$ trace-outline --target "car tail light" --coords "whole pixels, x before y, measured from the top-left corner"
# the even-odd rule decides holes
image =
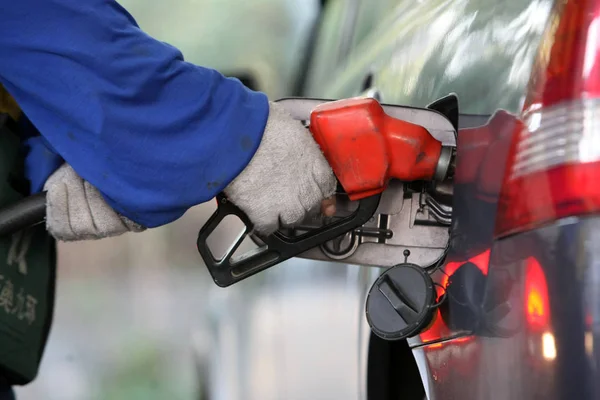
[[[496,236],[500,237],[536,227],[561,218],[590,214],[600,211],[600,0],[557,0],[557,4],[550,18],[547,30],[541,42],[539,53],[533,70],[521,120],[513,134],[500,196],[496,227]]]
[[[543,331],[550,329],[549,298],[546,278],[542,268],[538,261],[534,257],[529,257],[526,262],[525,289],[525,312],[528,328],[532,331]]]

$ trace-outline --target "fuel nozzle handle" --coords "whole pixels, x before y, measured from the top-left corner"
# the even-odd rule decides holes
[[[422,126],[388,116],[377,100],[370,98],[355,98],[325,103],[312,110],[310,121],[310,129],[341,184],[351,200],[357,200],[383,192],[392,178],[403,181],[432,180],[440,181],[446,179],[453,154],[452,148],[442,146],[441,142],[434,138],[427,129]]]

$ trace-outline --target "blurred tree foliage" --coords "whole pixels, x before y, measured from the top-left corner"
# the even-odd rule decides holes
[[[162,344],[155,341],[145,340],[140,341],[139,338],[131,341],[128,346],[124,346],[119,362],[115,363],[113,369],[104,373],[101,378],[100,388],[95,395],[95,400],[188,400],[194,398],[194,393],[188,385],[184,385],[179,379],[169,379],[170,358]]]
[[[189,62],[217,69],[227,75],[252,75],[264,91],[273,96],[284,96],[293,86],[309,35],[317,15],[319,2],[315,0],[175,0],[168,1],[149,0],[118,0],[122,5],[134,16],[143,30],[156,38],[178,47]]]

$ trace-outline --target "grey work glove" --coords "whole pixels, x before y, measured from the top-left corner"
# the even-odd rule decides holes
[[[333,200],[325,200],[333,196],[336,186],[336,178],[317,144],[304,126],[285,112],[281,106],[271,103],[269,117],[259,148],[248,165],[236,179],[228,185],[224,191],[228,198],[248,215],[258,233],[270,234],[282,225],[292,225],[299,222],[308,214],[317,212],[320,207],[325,214],[330,215],[334,213]],[[65,164],[50,176],[43,189],[47,191],[46,220],[47,229],[57,240],[72,241],[107,238],[128,232],[141,232],[145,228],[115,212],[106,202],[98,190],[78,175],[69,165]]]
[[[98,190],[89,183],[81,178],[68,164],[64,164],[48,178],[43,189],[47,191],[46,198],[46,223],[47,229],[52,236],[59,240],[66,241],[72,241],[96,239],[117,236],[127,232],[139,232],[144,230],[145,228],[115,212],[106,202]]]
[[[323,201],[333,196],[337,183],[335,176],[317,144],[310,133],[300,121],[294,120],[278,103],[270,103],[270,113],[260,146],[251,161],[238,177],[225,188],[224,192],[229,199],[245,213],[253,223],[257,232],[269,235],[283,225],[292,225],[301,221],[309,214],[318,212],[320,207],[327,216],[333,214],[333,201]]]

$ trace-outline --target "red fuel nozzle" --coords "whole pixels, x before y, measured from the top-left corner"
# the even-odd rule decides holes
[[[380,193],[385,190],[391,178],[403,181],[428,180],[442,180],[446,177],[451,155],[450,149],[444,147],[424,127],[388,116],[377,100],[370,98],[353,98],[321,104],[311,112],[310,129],[341,184],[351,200],[357,200]]]

